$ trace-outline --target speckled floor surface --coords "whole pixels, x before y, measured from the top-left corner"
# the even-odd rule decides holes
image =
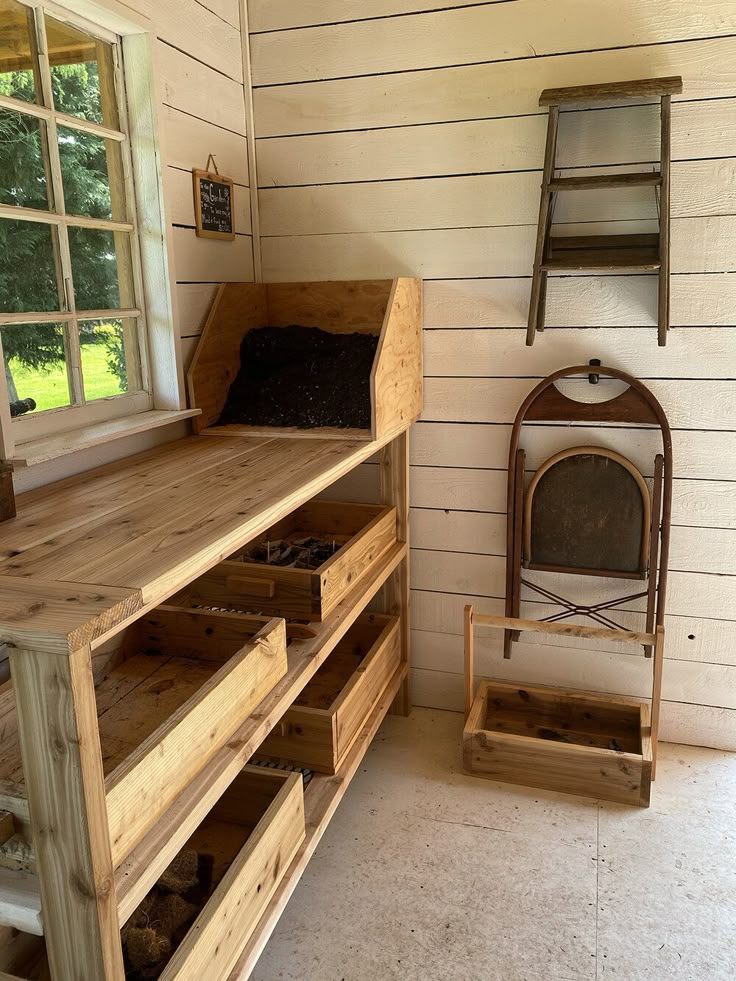
[[[391,979],[450,981],[736,981],[736,754],[662,744],[652,806],[647,810],[498,784],[462,775],[460,753],[461,715],[415,708],[410,719],[388,717],[320,845],[252,976],[257,981],[380,981]]]

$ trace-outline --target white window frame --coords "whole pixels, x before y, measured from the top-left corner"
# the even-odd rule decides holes
[[[27,457],[23,444],[57,434],[81,431],[117,419],[135,416],[130,429],[145,430],[148,411],[151,425],[161,425],[161,409],[172,414],[171,422],[182,417],[185,406],[180,348],[176,334],[168,254],[172,243],[164,212],[164,194],[158,135],[158,98],[155,80],[155,37],[148,15],[148,0],[19,0],[27,7],[42,8],[50,15],[104,41],[116,44],[122,49],[122,64],[115,67],[121,114],[120,126],[130,145],[130,162],[124,162],[126,193],[136,210],[128,223],[117,223],[119,230],[132,230],[133,270],[136,297],[143,300],[135,309],[114,312],[116,316],[136,316],[140,326],[141,372],[144,391],[100,399],[81,405],[45,411],[36,417],[10,419],[4,372],[0,372],[0,453],[5,460]],[[49,145],[56,139],[54,113],[50,108],[0,97],[0,105],[47,120]],[[68,216],[69,224],[115,229],[116,223]],[[73,127],[105,136],[112,135],[106,128],[75,118]],[[0,206],[1,215],[23,220],[28,210],[11,206]],[[5,315],[0,322],[29,322],[28,314]],[[52,212],[33,213],[48,223],[57,224],[60,218]],[[49,313],[44,319],[54,322],[64,319]],[[125,433],[114,431],[114,438]]]

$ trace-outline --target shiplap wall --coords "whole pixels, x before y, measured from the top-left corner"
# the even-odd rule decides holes
[[[443,0],[248,0],[263,278],[271,281],[418,275],[425,278],[426,410],[412,437],[413,698],[416,704],[461,708],[462,608],[469,598],[484,612],[501,612],[504,583],[505,466],[511,420],[522,398],[538,378],[564,365],[597,358],[646,379],[668,413],[675,432],[674,522],[663,718],[665,739],[736,749],[736,381],[736,8],[731,0],[554,0]],[[530,351],[524,340],[546,122],[537,102],[541,88],[681,73],[685,90],[673,105],[673,330],[665,350],[656,347],[654,281],[634,276],[572,277],[552,282],[547,329]],[[579,641],[566,649],[525,638],[509,663],[502,660],[498,636],[480,639],[479,671],[492,676],[641,695],[648,693],[651,662]],[[654,166],[659,153],[656,105],[571,112],[562,119],[559,161],[566,172]],[[656,213],[652,194],[609,190],[561,199],[555,217],[571,230],[648,230]],[[609,426],[574,435],[621,450],[650,474],[655,444],[651,433]],[[531,468],[571,441],[561,427],[535,426],[525,440]],[[369,465],[343,483],[338,494],[360,498],[375,492],[378,468]],[[606,581],[579,581],[586,597],[609,595]],[[636,606],[621,613],[621,622],[640,623]],[[575,389],[584,398],[594,391],[585,383]]]

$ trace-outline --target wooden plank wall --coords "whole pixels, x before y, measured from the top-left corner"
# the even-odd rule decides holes
[[[241,0],[155,0],[150,11],[157,37],[155,55],[159,86],[159,122],[167,219],[172,227],[170,246],[176,284],[175,306],[185,370],[215,294],[215,284],[225,281],[252,281],[254,273],[243,62],[241,39]],[[219,171],[235,180],[234,198],[236,239],[231,242],[195,237],[191,170],[205,167],[210,153],[214,155]]]
[[[471,598],[484,613],[502,611],[505,460],[511,419],[522,397],[538,378],[560,367],[595,357],[645,378],[668,412],[675,430],[675,497],[663,730],[665,739],[736,749],[736,456],[733,451],[736,425],[736,98],[736,9],[730,0],[694,4],[689,0],[554,0],[478,2],[415,0],[248,0],[264,279],[272,281],[417,275],[425,277],[426,408],[412,440],[414,701],[421,705],[461,709],[462,605]],[[673,324],[666,350],[656,347],[654,281],[634,275],[556,279],[550,289],[548,330],[529,351],[524,339],[546,121],[536,102],[543,87],[672,74],[684,76],[684,92],[673,104]],[[571,650],[525,641],[509,663],[502,660],[497,636],[479,640],[479,670],[487,675],[641,695],[648,691],[650,663],[578,642]],[[563,116],[560,161],[567,174],[654,165],[658,155],[657,106],[644,104],[629,109],[613,106]],[[559,203],[555,218],[571,231],[647,230],[656,214],[653,195],[640,189],[592,192]],[[575,434],[623,451],[651,474],[652,435],[620,427]],[[569,431],[537,425],[526,440],[531,468],[569,442]],[[358,499],[376,492],[376,468],[366,467],[343,484],[340,494]],[[580,583],[589,596],[608,595],[605,580]],[[613,390],[581,383],[580,398]],[[640,625],[635,605],[620,620]]]

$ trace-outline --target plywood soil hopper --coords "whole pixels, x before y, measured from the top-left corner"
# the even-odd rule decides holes
[[[393,280],[370,280],[274,284],[232,283],[221,284],[188,373],[188,386],[191,405],[203,411],[193,422],[196,432],[208,435],[258,435],[355,439],[384,441],[400,432],[418,418],[422,403],[422,307],[421,280],[401,278]],[[235,424],[217,426],[229,390],[240,369],[240,346],[247,332],[264,326],[287,327],[296,324],[335,333],[369,333],[379,338],[370,379],[370,429],[263,427]]]

